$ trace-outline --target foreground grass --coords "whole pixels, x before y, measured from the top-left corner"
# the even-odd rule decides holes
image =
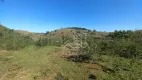
[[[70,79],[87,79],[87,72],[86,70],[82,70],[85,68],[81,67],[81,68],[77,66],[78,65],[72,62],[66,61],[65,59],[61,58],[55,54],[60,48],[56,47],[49,47],[37,48],[33,46],[31,47],[26,48],[21,51],[10,52],[5,54],[0,54],[0,80],[54,80],[57,74],[62,74],[59,77],[63,75],[63,77],[68,77]],[[82,78],[79,77],[82,76]],[[85,74],[86,76],[84,76]]]
[[[58,47],[51,47],[53,46],[48,47],[36,48],[38,47],[30,46],[32,47],[28,47],[20,51],[16,51],[10,52],[4,54],[0,54],[0,80],[56,80],[88,80],[88,76],[91,74],[95,75],[97,80],[141,80],[142,78],[142,65],[141,61],[137,61],[129,59],[122,58],[103,55],[99,56],[100,55],[94,55],[93,61],[89,61],[91,62],[96,61],[96,64],[84,63],[77,63],[69,61],[57,55],[60,48]]]

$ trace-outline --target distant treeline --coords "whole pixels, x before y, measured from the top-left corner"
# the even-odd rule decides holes
[[[81,30],[87,30],[89,29],[78,27],[66,27],[69,29]]]

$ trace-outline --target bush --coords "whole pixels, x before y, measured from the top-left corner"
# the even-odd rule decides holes
[[[134,32],[130,30],[124,31],[126,30],[121,30],[119,31],[115,30],[115,31],[109,34],[108,36],[109,36],[113,39],[124,39],[131,38],[131,37],[133,33]]]
[[[133,41],[138,44],[142,44],[142,30],[136,30],[132,36]]]
[[[70,80],[68,78],[64,76],[60,73],[58,72],[55,78],[55,80]]]
[[[31,39],[29,38],[31,37],[26,36],[28,37],[24,37],[23,35],[23,37],[20,35],[16,35],[10,34],[12,35],[5,36],[5,35],[1,38],[0,47],[1,49],[12,50],[17,50],[25,47],[29,45],[31,45],[35,42]]]
[[[40,38],[39,40],[35,42],[35,45],[39,47],[50,46],[61,46],[62,45],[61,41],[57,41],[50,39],[44,38]]]

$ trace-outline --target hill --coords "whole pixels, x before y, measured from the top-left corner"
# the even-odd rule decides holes
[[[94,30],[92,30],[92,31],[84,28],[70,27],[68,28],[64,28],[56,30],[50,32],[46,32],[44,36],[46,39],[46,37],[49,38],[56,40],[61,40],[62,36],[67,36],[71,38],[73,38],[74,35],[78,33],[83,33],[90,34],[94,32],[95,32],[95,37],[101,37],[105,36],[109,34],[109,32],[98,32]]]
[[[15,32],[22,35],[23,36],[27,36],[34,40],[35,41],[39,40],[39,38],[43,37],[44,33],[38,33],[26,31],[20,30],[14,30],[14,32]]]
[[[12,29],[7,28],[1,25],[0,26],[0,49],[13,50],[19,49],[24,47],[27,46],[27,45],[32,43],[33,42],[32,39],[29,38],[31,37],[25,36],[20,35],[22,34],[17,33]]]
[[[90,30],[85,28],[75,27],[66,27],[68,28],[63,28],[52,31],[48,31],[45,33],[36,33],[27,31],[19,30],[14,30],[14,32],[19,34],[23,36],[28,36],[35,41],[37,41],[41,38],[46,38],[51,39],[56,41],[60,41],[62,38],[62,36],[66,36],[70,38],[73,38],[74,35],[78,33],[85,33],[90,34],[94,32],[95,32],[96,36],[95,34],[96,37],[101,37],[105,36],[109,34],[109,32],[99,32],[94,30]]]

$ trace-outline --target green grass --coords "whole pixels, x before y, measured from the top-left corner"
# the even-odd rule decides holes
[[[70,80],[88,80],[88,76],[91,74],[93,74],[95,75],[97,80],[141,80],[142,78],[142,65],[141,61],[136,61],[134,60],[117,57],[112,56],[100,55],[102,56],[96,55],[95,54],[93,60],[99,60],[91,69],[89,66],[87,66],[91,64],[85,63],[77,63],[69,61],[68,62],[65,58],[61,58],[61,57],[57,55],[58,51],[62,48],[52,46],[48,46],[39,48],[34,46],[30,46],[20,51],[15,51],[2,54],[0,52],[0,80],[54,80],[56,76],[57,77],[64,77],[66,80],[67,78]],[[115,72],[108,71],[110,70],[114,71]],[[96,69],[99,68],[101,69]]]

